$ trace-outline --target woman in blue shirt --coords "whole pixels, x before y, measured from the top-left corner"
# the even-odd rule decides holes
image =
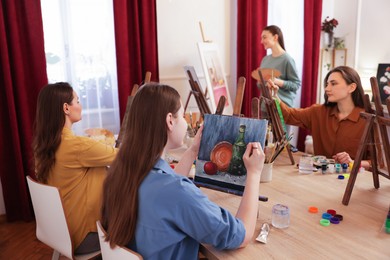
[[[193,144],[184,154],[174,171],[167,162],[162,159],[167,151],[181,146],[187,129],[187,124],[184,118],[184,110],[178,92],[170,86],[154,83],[142,86],[134,98],[127,126],[127,132],[119,152],[110,169],[104,185],[103,196],[102,222],[108,234],[107,239],[112,246],[116,245],[125,246],[139,253],[146,259],[197,259],[198,255],[199,243],[211,244],[219,249],[232,249],[246,246],[253,236],[257,217],[259,182],[264,160],[264,154],[259,143],[249,143],[243,159],[248,172],[245,190],[235,218],[229,212],[210,201],[187,177],[199,149],[202,128],[198,131]]]

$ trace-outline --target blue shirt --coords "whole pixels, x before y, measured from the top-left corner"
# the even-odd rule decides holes
[[[211,244],[218,249],[233,249],[239,247],[245,238],[245,227],[241,221],[233,216],[226,210],[213,203],[187,178],[177,174],[172,170],[168,163],[160,159],[142,183],[139,189],[139,204],[137,225],[134,240],[128,244],[129,248],[141,254],[144,259],[198,259],[199,243]]]

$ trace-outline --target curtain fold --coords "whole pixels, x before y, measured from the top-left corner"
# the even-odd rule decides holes
[[[301,104],[301,108],[307,107],[317,102],[316,101],[318,82],[319,55],[320,49],[321,24],[322,6],[322,0],[304,0],[304,51],[303,64],[302,81]],[[308,131],[299,128],[298,142],[297,147],[300,151],[304,151],[304,142]]]
[[[261,34],[262,30],[267,24],[268,4],[268,0],[249,0],[245,1],[237,1],[237,77],[245,76],[246,80],[246,84],[241,112],[241,113],[250,118],[251,114],[251,101],[253,97],[259,97],[260,92],[256,84],[256,80],[251,77],[251,72],[259,67],[261,59],[265,56],[266,52],[261,43]]]
[[[1,106],[0,113],[0,136],[0,174],[7,217],[7,221],[22,220],[30,220],[34,217],[29,199],[25,176],[29,174],[34,174],[31,148],[33,125],[35,116],[36,102],[39,91],[47,82],[43,30],[40,2],[39,0],[5,0],[0,3],[0,84],[1,88],[0,101]]]
[[[134,84],[140,84],[143,80],[147,71],[152,72],[152,81],[159,81],[158,60],[157,27],[156,0],[138,0],[134,1],[120,0],[113,1],[114,7],[114,15],[115,33],[116,49],[117,69],[120,116],[122,121],[125,111],[128,97]]]

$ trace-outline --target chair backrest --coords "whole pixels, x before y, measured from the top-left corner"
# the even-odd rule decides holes
[[[127,248],[118,246],[116,246],[113,250],[110,246],[109,242],[105,241],[106,233],[100,221],[97,221],[97,227],[102,256],[103,260],[110,260],[121,259],[136,260],[143,259],[141,255]]]
[[[68,258],[73,259],[73,250],[69,231],[63,208],[62,202],[59,191],[56,187],[42,184],[35,181],[29,176],[26,176],[29,188],[36,220],[36,235],[39,240]]]

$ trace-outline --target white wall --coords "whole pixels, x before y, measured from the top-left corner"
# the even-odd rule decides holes
[[[378,65],[380,63],[390,63],[390,35],[387,28],[388,22],[388,17],[390,10],[390,1],[386,0],[359,0],[361,7],[358,16],[360,23],[357,30],[358,34],[357,33],[358,44],[356,48],[356,57],[355,66],[362,78],[362,82],[364,86],[370,88],[369,77],[376,76]]]
[[[184,103],[190,90],[190,86],[188,82],[182,66],[189,65],[193,65],[204,89],[206,86],[204,75],[197,46],[197,42],[202,42],[202,38],[199,23],[202,22],[206,38],[218,44],[220,57],[225,71],[231,96],[233,95],[230,71],[231,59],[231,5],[235,4],[235,1],[215,0],[157,0],[157,7],[158,36],[159,54],[159,64],[160,82],[171,85],[178,90]],[[192,98],[189,107],[190,109],[197,110],[194,98]]]

